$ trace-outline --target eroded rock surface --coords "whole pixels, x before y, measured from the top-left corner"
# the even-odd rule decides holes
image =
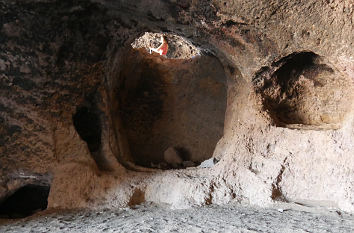
[[[200,207],[184,210],[171,210],[160,206],[143,205],[136,206],[132,209],[128,208],[121,210],[92,211],[84,210],[70,212],[66,211],[57,213],[50,213],[40,216],[40,215],[27,219],[16,222],[7,221],[0,225],[0,230],[4,232],[21,232],[25,231],[44,232],[48,231],[63,232],[163,232],[179,232],[192,233],[204,231],[209,232],[277,232],[281,233],[286,232],[351,232],[354,230],[353,215],[332,211],[334,212],[323,212],[291,209],[269,209],[230,205],[228,206],[214,206]]]

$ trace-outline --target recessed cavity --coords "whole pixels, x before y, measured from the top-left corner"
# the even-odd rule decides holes
[[[117,106],[113,114],[113,119],[121,122],[119,132],[124,133],[132,162],[139,166],[164,169],[192,167],[198,165],[203,161],[212,157],[216,144],[223,134],[227,95],[226,76],[222,66],[216,57],[202,55],[187,59],[172,59],[155,54],[151,54],[147,51],[138,49],[132,49],[124,55],[124,59],[120,65],[121,69],[119,75],[116,90]]]
[[[311,52],[302,52],[292,54],[275,63],[270,67],[263,68],[256,76],[253,83],[256,91],[262,98],[263,106],[277,126],[294,127],[308,127],[321,129],[334,128],[338,128],[351,108],[351,103],[353,99],[352,88],[346,88],[352,84],[351,82],[322,58],[316,54]]]
[[[23,218],[31,215],[39,211],[46,210],[48,203],[48,197],[50,189],[50,186],[29,184],[20,188],[2,202],[0,204],[0,218]]]
[[[80,107],[78,107],[76,112],[73,117],[73,122],[76,129],[81,138],[86,142],[91,153],[97,152],[100,148],[101,142],[101,127],[98,115],[97,114],[92,108],[84,106]]]
[[[97,107],[95,103],[95,98],[93,96],[87,99],[86,103],[83,104],[77,107],[76,112],[73,116],[73,123],[75,128],[82,140],[86,142],[90,153],[92,157],[95,161],[97,165],[100,170],[111,170],[111,165],[105,156],[102,150],[102,124],[100,118],[100,111]]]

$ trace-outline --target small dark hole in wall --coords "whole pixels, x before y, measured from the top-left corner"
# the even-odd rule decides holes
[[[134,191],[128,204],[128,206],[133,206],[138,205],[145,202],[145,192],[139,189],[138,189],[134,190]]]
[[[98,115],[92,108],[86,107],[78,107],[76,112],[73,117],[73,121],[75,128],[82,139],[86,142],[91,153],[93,153],[99,151],[101,144],[101,131],[100,120]]]
[[[102,136],[104,122],[101,121],[101,117],[104,113],[97,107],[97,102],[99,103],[100,96],[96,94],[93,94],[88,96],[83,104],[77,107],[76,113],[73,116],[73,124],[81,139],[86,142],[91,156],[95,160],[96,164],[100,170],[111,170],[111,166],[110,161],[106,158],[104,153],[102,149]]]
[[[11,219],[28,217],[38,211],[47,209],[48,201],[47,201],[50,189],[50,186],[36,185],[32,184],[28,184],[20,188],[14,193],[6,199],[0,204],[0,218],[9,218]]]

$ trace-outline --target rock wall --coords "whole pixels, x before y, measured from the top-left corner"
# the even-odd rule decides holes
[[[310,203],[354,212],[354,114],[353,110],[354,76],[354,36],[353,31],[354,5],[348,1],[239,1],[184,0],[110,1],[65,1],[43,0],[12,1],[0,0],[0,161],[0,200],[5,200],[23,186],[43,184],[50,185],[48,208],[112,208],[138,204],[145,201],[170,204],[174,208],[185,208],[195,205],[222,204],[236,202],[254,205],[269,206],[276,202]],[[202,88],[189,93],[190,97],[200,96],[205,107],[226,105],[217,115],[225,111],[222,136],[209,133],[218,141],[212,156],[213,144],[207,143],[211,148],[205,157],[199,154],[203,146],[193,152],[199,161],[213,156],[217,162],[213,167],[163,170],[149,167],[146,162],[138,163],[131,152],[139,149],[152,158],[161,158],[162,148],[153,154],[147,149],[140,148],[149,137],[131,142],[142,135],[128,127],[131,122],[121,113],[123,96],[129,108],[131,94],[135,91],[134,84],[127,94],[119,90],[123,76],[134,77],[134,71],[143,70],[141,56],[146,57],[158,64],[169,64],[169,71],[177,73],[184,68],[188,78],[201,80]],[[189,50],[184,47],[172,46],[175,54],[188,60],[182,62],[131,48],[131,44],[146,32],[163,33],[173,38],[183,38],[196,48]],[[202,141],[208,134],[204,124],[196,120],[194,133],[187,127],[170,127],[172,135],[192,136],[188,143],[198,135]],[[219,85],[212,80],[224,80],[226,104],[219,101],[220,94],[213,99],[207,99]],[[207,112],[202,114],[210,126],[214,125],[213,116]],[[204,60],[187,55],[195,50]],[[155,137],[167,128],[162,126],[154,133]],[[189,85],[184,83],[177,92],[183,92]]]

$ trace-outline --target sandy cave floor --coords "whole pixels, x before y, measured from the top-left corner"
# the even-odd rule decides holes
[[[305,207],[300,210],[295,208],[284,206],[277,208],[263,208],[247,207],[238,205],[220,206],[210,206],[179,210],[173,210],[168,208],[151,205],[143,205],[132,208],[128,208],[116,210],[96,211],[83,210],[74,212],[51,213],[48,210],[46,214],[35,215],[26,219],[18,220],[0,220],[0,232],[354,232],[354,215],[337,211],[323,210]]]

